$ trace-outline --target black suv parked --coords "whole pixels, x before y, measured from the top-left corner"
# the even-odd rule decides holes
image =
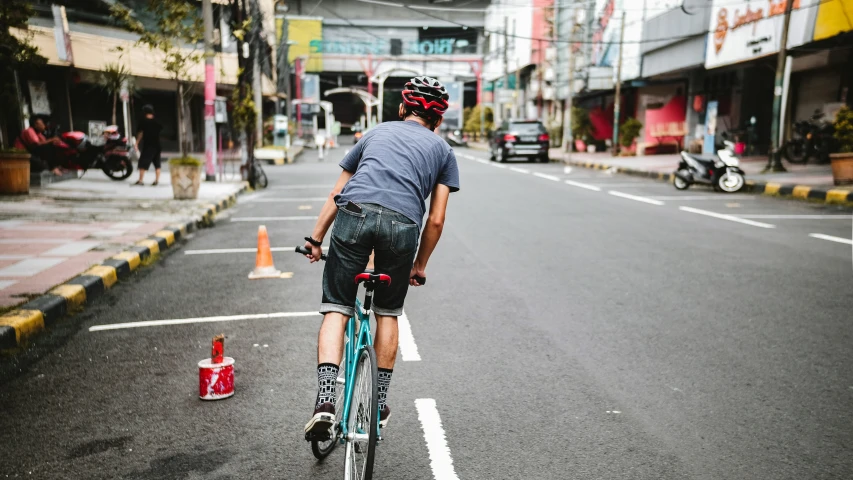
[[[512,157],[527,157],[529,161],[539,160],[544,163],[548,162],[549,135],[542,122],[535,120],[511,120],[503,122],[499,128],[495,131],[490,141],[490,159],[494,161],[503,162]]]

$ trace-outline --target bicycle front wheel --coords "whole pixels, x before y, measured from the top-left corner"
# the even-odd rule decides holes
[[[344,480],[370,480],[372,477],[378,430],[378,372],[375,352],[372,346],[367,346],[361,351],[357,361],[347,428],[347,438],[345,471]]]

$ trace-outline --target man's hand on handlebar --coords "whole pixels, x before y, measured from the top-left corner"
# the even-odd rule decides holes
[[[426,276],[425,269],[416,264],[412,268],[410,275],[410,285],[415,287],[425,285]]]
[[[310,260],[310,264],[321,260],[322,254],[322,246],[316,246],[306,240],[304,247],[305,249],[310,251],[312,253],[304,256]]]

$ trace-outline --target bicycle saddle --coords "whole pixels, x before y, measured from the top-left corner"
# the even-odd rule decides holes
[[[367,272],[356,275],[355,279],[355,283],[358,284],[365,282],[367,286],[374,286],[380,284],[386,285],[386,286],[391,284],[391,276],[384,274],[376,274],[371,271],[365,271]]]

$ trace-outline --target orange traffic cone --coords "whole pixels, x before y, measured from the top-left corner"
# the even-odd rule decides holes
[[[249,279],[275,278],[281,278],[281,272],[274,267],[267,230],[265,226],[261,225],[258,232],[258,244],[256,258],[256,264],[255,268],[248,276]]]

